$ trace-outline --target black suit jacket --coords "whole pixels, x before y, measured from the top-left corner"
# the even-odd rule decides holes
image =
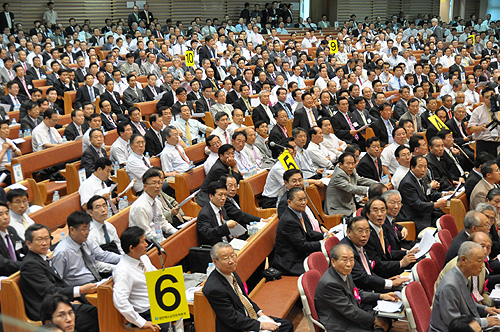
[[[21,262],[24,253],[22,248],[16,251],[16,244],[21,244],[21,246],[24,246],[24,242],[19,236],[16,231],[12,226],[8,226],[6,230],[16,255],[16,261],[13,261],[11,257],[7,246],[5,243],[5,239],[0,239],[0,276],[9,276],[19,270],[21,266]]]
[[[333,106],[331,105],[329,105],[325,106],[321,104],[319,108],[318,107],[318,112],[320,116],[330,118],[334,115],[335,110]]]
[[[29,251],[21,264],[20,287],[24,302],[27,316],[31,319],[36,321],[40,320],[40,312],[42,301],[47,294],[52,294],[59,293],[64,295],[70,299],[73,299],[73,287],[69,287],[63,279],[57,274],[53,270],[46,261],[42,259],[40,255]]]
[[[248,109],[245,103],[241,97],[237,99],[232,105],[234,109],[239,109],[243,111],[244,114],[247,110],[250,114],[250,110],[248,110]],[[251,102],[249,98],[248,102],[251,106]]]
[[[158,110],[163,107],[165,106],[172,107],[172,106],[174,103],[174,97],[172,91],[166,91],[168,92],[164,93],[162,97],[158,102],[156,106],[157,111]],[[177,114],[173,114],[174,116]],[[144,95],[144,90],[143,93]]]
[[[257,107],[255,107],[252,113],[252,119],[254,124],[258,121],[263,121],[267,123],[269,126],[271,120],[267,114],[264,108],[260,103]]]
[[[99,157],[98,153],[97,152],[93,146],[91,144],[83,153],[81,159],[81,167],[85,169],[86,174],[87,178],[92,175],[92,174],[95,170],[95,163]],[[101,149],[101,150],[103,157],[107,157],[106,149],[102,148]]]
[[[75,71],[75,80],[80,83],[85,81],[85,76],[82,71],[81,68],[77,68]],[[88,74],[90,73],[88,68],[84,68],[86,69],[86,73]]]
[[[176,115],[180,113],[181,106],[182,106],[180,101],[176,101],[172,106],[171,111],[174,116],[174,114]],[[189,107],[191,114],[194,113],[194,109],[193,104],[192,102],[186,100],[186,105]]]
[[[29,99],[28,95],[20,79],[16,76],[12,81],[18,83],[19,86],[18,99],[22,100],[26,100]],[[25,76],[24,79],[26,84],[26,88],[29,90],[33,89],[33,84],[31,78],[27,76]]]
[[[476,185],[482,178],[476,171],[472,170],[467,178],[465,182],[465,189],[468,203],[469,201],[470,203],[470,197],[473,190]]]
[[[367,152],[361,159],[358,164],[356,168],[358,175],[363,177],[372,179],[376,181],[380,182],[383,175],[381,159],[377,156],[378,172],[371,156]]]
[[[200,244],[213,245],[224,240],[223,239],[229,240],[230,231],[226,223],[219,226],[216,215],[210,204],[206,204],[199,212],[196,224],[197,224],[197,231]],[[225,221],[230,220],[226,212],[224,206],[222,209],[223,216]]]
[[[117,122],[113,120],[113,122],[112,122],[106,117],[104,113],[101,112],[100,116],[101,118],[102,124],[104,128],[104,130],[109,131],[115,129],[116,129]],[[110,116],[112,117],[112,115],[110,112]],[[114,126],[113,124],[114,122]]]
[[[295,110],[294,115],[292,126],[294,128],[300,127],[306,130],[306,133],[308,133],[311,127],[308,115],[305,108],[301,107],[300,109]],[[316,122],[317,122],[319,115],[317,109],[313,107],[312,112]]]
[[[449,119],[451,120],[446,121],[445,125],[452,131],[454,139],[454,141],[457,145],[461,146],[465,143],[462,135],[458,126],[458,125],[454,119]],[[466,129],[464,122],[461,122],[460,127],[461,125],[462,130],[465,135],[468,135]]]
[[[64,135],[68,141],[73,141],[77,137],[80,135],[78,131],[76,126],[73,121],[65,128],[64,133]],[[82,134],[84,134],[86,132],[89,127],[88,123],[84,122],[85,123],[81,126]]]
[[[381,118],[375,121],[374,121],[371,127],[373,129],[375,136],[379,138],[381,142],[382,147],[388,144],[389,140],[389,136],[387,130],[387,129],[382,119]],[[394,119],[389,119],[389,121],[392,125],[393,130],[396,126],[396,123]]]
[[[339,110],[332,118],[332,125],[335,135],[340,139],[344,141],[349,144],[355,143],[359,144],[360,142],[364,142],[364,139],[362,135],[358,134],[358,139],[357,141],[354,135],[353,137],[350,133],[351,128],[350,128],[349,124],[342,113]],[[349,113],[347,113],[352,123],[354,120],[352,117]]]
[[[0,12],[0,32],[2,32],[3,34],[4,29],[8,27],[7,17],[6,16],[4,11]],[[11,18],[11,22],[13,27],[15,26],[16,22],[15,23],[14,13],[13,13],[9,11],[10,16]],[[11,32],[12,34],[12,31]]]
[[[340,242],[340,244],[344,244],[349,246],[353,249],[355,262],[352,270],[351,275],[356,286],[364,290],[371,291],[382,292],[386,292],[385,287],[385,279],[379,276],[373,272],[369,259],[366,255],[366,253],[363,253],[368,263],[369,269],[371,271],[371,275],[367,273],[362,263],[360,254],[358,251],[358,249],[350,239],[346,235]]]
[[[33,66],[27,70],[27,76],[32,80],[38,80],[43,78],[39,76]],[[39,68],[40,75],[45,75],[45,77],[47,76],[46,72],[44,68]]]
[[[162,139],[161,143],[157,136],[154,132],[152,128],[151,128],[146,131],[145,138],[146,144],[145,151],[148,152],[151,157],[160,154],[165,144],[166,139],[165,135],[163,131],[160,131],[160,135]]]
[[[306,257],[313,252],[320,251],[321,247],[320,239],[323,239],[323,234],[313,230],[305,212],[302,215],[307,232],[304,230],[298,217],[291,209],[287,208],[283,213],[278,223],[276,232],[275,255],[272,265],[285,275],[300,275],[305,272],[303,262]]]
[[[446,254],[445,261],[445,265],[451,260],[458,255],[458,251],[460,247],[463,242],[467,241],[469,234],[468,236],[465,229],[463,229],[463,230],[459,232],[455,238],[453,240]]]
[[[391,223],[387,217],[382,227],[384,232],[385,237],[388,241],[389,245],[391,246],[392,250],[401,250],[401,239],[402,237],[401,232],[404,227],[396,223],[392,224]]]
[[[205,178],[200,188],[200,192],[198,194],[196,198],[197,202],[200,206],[204,206],[208,204],[209,200],[209,195],[208,197],[207,189],[210,183],[214,181],[218,181],[223,175],[232,174],[236,179],[238,183],[244,178],[239,172],[235,172],[231,167],[230,171],[229,167],[222,163],[222,162],[219,158],[214,164]]]
[[[370,260],[374,261],[373,271],[378,275],[385,278],[389,278],[393,276],[397,275],[403,272],[404,268],[401,268],[399,260],[403,257],[398,253],[399,258],[394,256],[389,249],[389,244],[386,236],[384,233],[385,247],[385,253],[382,247],[379,237],[374,228],[370,224],[370,236],[368,242],[364,248],[366,253]]]
[[[463,71],[465,74],[465,67],[461,65],[459,67],[456,63],[454,64],[453,65],[449,67],[449,72],[451,73],[455,71],[458,71],[460,75]]]
[[[196,108],[196,113],[201,113],[210,112],[210,108],[204,96],[195,101]],[[211,105],[215,105],[216,101],[212,98],[210,98],[210,103]]]
[[[199,48],[199,62],[201,63],[203,59],[210,59],[218,56],[214,48],[213,47],[209,49],[208,46],[205,45]]]
[[[226,211],[229,218],[236,221],[242,225],[247,225],[254,221],[260,221],[261,218],[242,211],[239,205],[239,196],[237,195],[233,198],[227,197],[224,207]]]
[[[202,291],[206,297],[215,313],[216,317],[216,332],[232,332],[255,331],[260,330],[260,322],[249,317],[246,313],[246,309],[232,286],[222,274],[215,269],[207,279]],[[242,295],[246,296],[256,312],[261,310],[242,290]],[[233,271],[233,275],[236,279],[240,289],[244,289],[243,283],[237,274]]]
[[[233,105],[239,97],[238,96],[235,90],[233,90],[229,92],[226,97],[226,103],[229,104]]]
[[[194,91],[190,91],[192,92],[189,92],[187,96],[187,100],[191,101],[195,102],[198,98]],[[199,93],[199,94],[201,98],[201,90]]]
[[[83,85],[77,89],[75,98],[74,109],[81,108],[84,102],[91,102],[91,100],[88,87],[87,85]],[[92,87],[94,94],[95,97],[99,96],[99,89],[95,87]]]
[[[44,120],[40,118],[36,119],[37,124],[35,126],[35,124],[32,119],[28,116],[24,116],[19,122],[21,124],[21,128],[20,129],[24,131],[25,130],[29,129],[29,130],[33,131],[34,128]]]
[[[151,92],[151,87],[148,85],[142,89],[143,94],[146,101],[153,101],[154,99],[154,95],[152,91]],[[160,88],[154,86],[154,88],[157,94],[160,94],[161,92]]]
[[[132,123],[130,123],[134,134],[141,134],[134,123],[130,122]],[[147,132],[148,129],[144,122],[143,123],[141,120],[140,125],[144,130],[145,131]]]
[[[270,133],[269,136],[268,143],[273,142],[282,145],[282,140],[286,138],[288,138],[287,137],[281,128],[277,125],[272,128]],[[275,160],[279,155],[281,150],[280,148],[275,146],[276,147],[270,147],[270,149],[272,153],[272,156]]]
[[[428,163],[428,167],[431,172],[432,178],[440,183],[440,191],[446,191],[454,189],[451,183],[452,179],[449,174],[448,164],[445,160],[444,155],[440,159],[440,161],[438,161],[436,156],[429,152],[426,157]]]
[[[434,204],[433,202],[440,198],[441,194],[435,191],[431,191],[427,196],[427,191],[429,187],[427,183],[424,183],[424,192],[416,178],[411,171],[409,172],[401,181],[398,190],[401,193],[403,205],[398,216],[398,220],[410,220],[414,221],[417,233],[417,234],[425,228],[429,227],[433,224]]]
[[[106,90],[100,97],[102,102],[102,100],[106,100],[110,102],[112,108],[112,112],[118,115],[120,115],[124,114],[125,107],[118,92],[114,91],[113,92],[113,96],[114,94],[115,98],[113,98],[110,92]]]

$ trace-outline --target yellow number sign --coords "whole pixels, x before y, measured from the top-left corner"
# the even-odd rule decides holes
[[[146,272],[146,279],[150,304],[151,316],[153,324],[159,324],[179,320],[181,317],[185,319],[190,318],[188,303],[186,297],[182,266],[176,266],[169,268],[150,272]]]
[[[185,54],[185,60],[186,66],[194,66],[195,64],[194,59],[194,55],[193,51],[186,51]]]
[[[428,119],[437,129],[439,132],[442,128],[449,129],[436,115],[435,115],[428,117]]]
[[[338,52],[338,41],[336,40],[331,40],[329,41],[330,53],[333,54],[334,54]]]
[[[288,150],[285,150],[278,158],[281,163],[285,169],[285,170],[294,169],[299,169],[292,156]]]

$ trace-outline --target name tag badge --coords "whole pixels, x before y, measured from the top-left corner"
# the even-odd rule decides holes
[[[367,119],[367,123],[369,124],[373,122],[372,121],[371,119]]]
[[[430,188],[428,188],[426,194],[426,195],[430,195],[432,191],[432,189]]]
[[[32,85],[27,85],[28,89],[32,89],[33,88]]]
[[[357,122],[353,122],[353,126],[356,127],[358,127],[358,123]]]

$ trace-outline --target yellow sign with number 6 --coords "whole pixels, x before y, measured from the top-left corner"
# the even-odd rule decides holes
[[[190,318],[188,303],[186,297],[182,266],[175,266],[173,267],[145,273],[150,305],[151,319],[153,324],[159,324],[179,320],[181,317],[185,319]]]
[[[331,40],[329,41],[330,53],[333,54],[334,54],[338,52],[338,41],[336,40]]]

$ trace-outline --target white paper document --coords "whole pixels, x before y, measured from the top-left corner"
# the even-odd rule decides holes
[[[16,144],[16,145],[19,144],[26,142],[26,140],[22,138],[16,138],[11,140],[13,141],[12,142]]]
[[[191,287],[186,290],[186,296],[187,302],[194,302],[194,296],[197,291],[202,289],[202,287]]]
[[[136,182],[137,180],[135,179],[133,180],[132,180],[122,192],[118,194],[118,197],[120,197],[124,195],[127,191],[131,189]]]
[[[424,232],[422,239],[419,243],[415,245],[412,249],[417,248],[421,250],[415,254],[415,258],[418,259],[422,257],[428,253],[432,246],[436,241],[435,237],[434,239],[434,234],[435,230],[433,230],[429,229]]]
[[[110,186],[99,190],[96,194],[101,196],[105,194],[110,193],[116,188],[117,184],[115,183]]]
[[[270,317],[263,315],[264,316],[260,316],[258,319],[259,322],[273,322],[280,327],[281,323],[274,322]],[[260,330],[263,332],[271,332],[268,330]]]
[[[247,231],[247,229],[241,225],[239,224],[238,224],[234,227],[229,229],[230,231],[230,235],[233,237],[237,237],[246,233]]]
[[[231,240],[230,244],[233,248],[235,250],[240,250],[244,248],[247,243],[247,241],[235,238]]]
[[[403,301],[396,302],[381,300],[377,300],[377,305],[374,309],[375,311],[388,312],[393,313],[402,311],[401,310],[403,305]]]
[[[196,218],[194,218],[190,220],[185,222],[182,224],[176,227],[179,229],[181,229],[194,222],[198,219]]]
[[[200,190],[197,190],[177,205],[180,207],[181,207],[187,203],[189,201],[197,195]]]

